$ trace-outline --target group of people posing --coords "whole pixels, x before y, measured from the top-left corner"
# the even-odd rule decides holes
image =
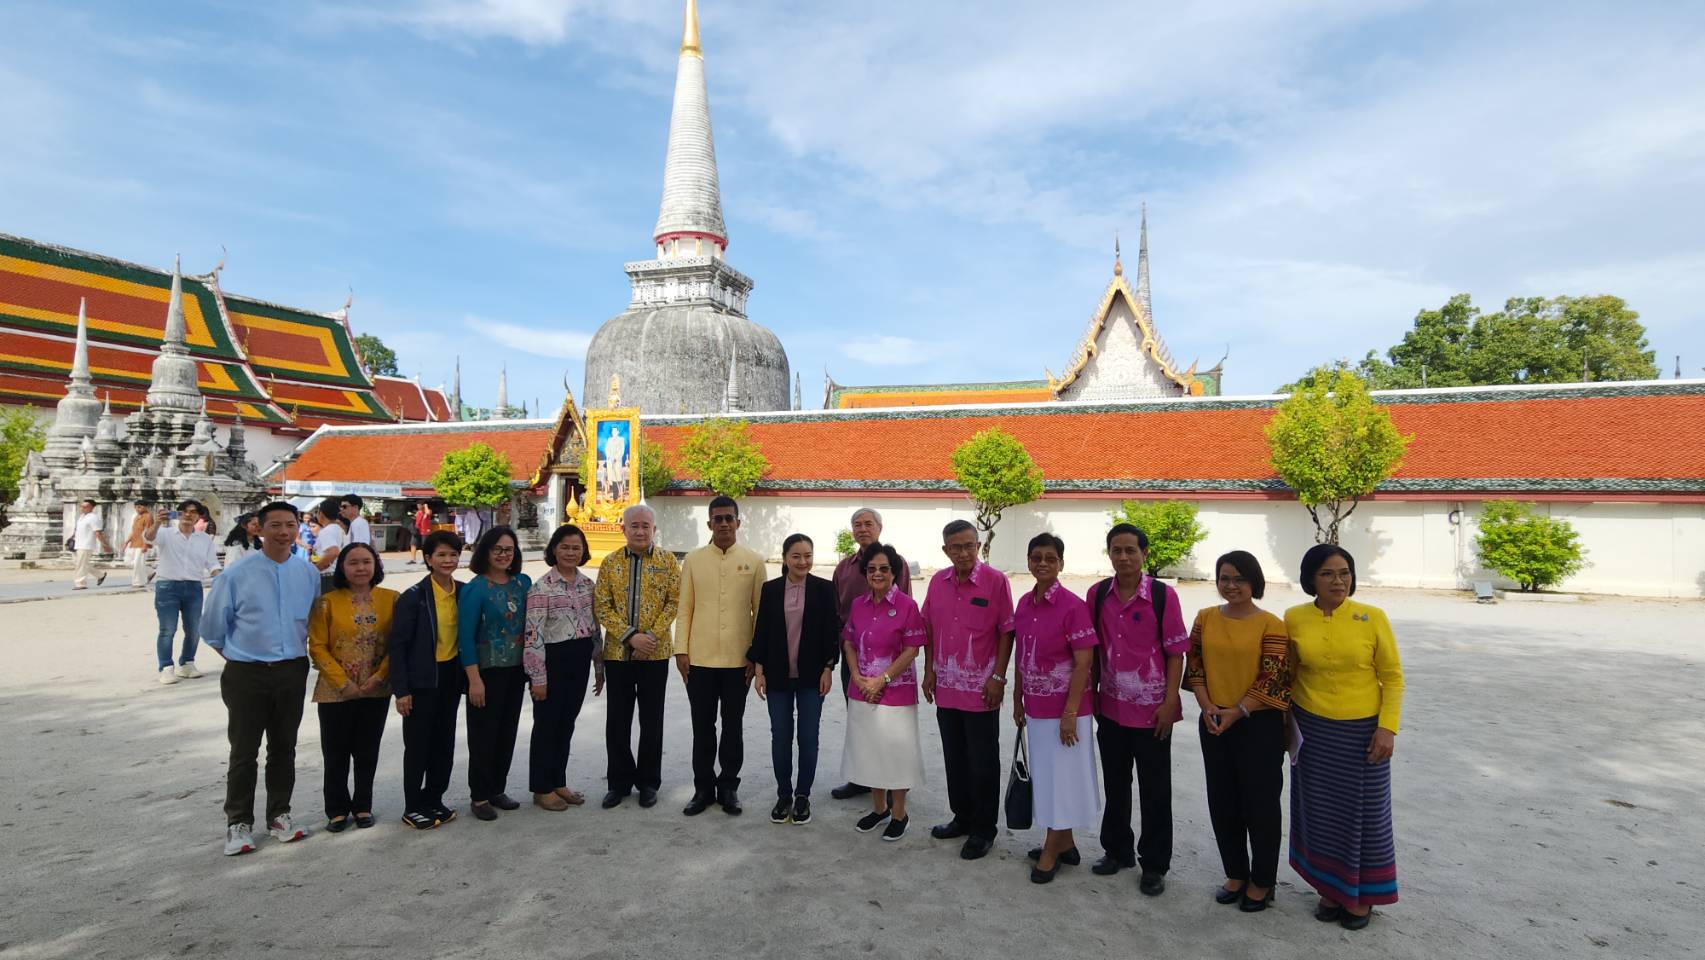
[[[327,831],[373,826],[372,782],[391,700],[403,721],[405,824],[427,831],[457,818],[445,801],[454,762],[457,715],[465,698],[471,814],[484,821],[521,805],[506,792],[523,702],[533,705],[528,779],[534,805],[556,812],[587,802],[566,780],[570,743],[590,679],[594,695],[607,694],[605,809],[637,793],[640,807],[654,807],[662,781],[663,711],[672,671],[680,676],[691,708],[693,792],[683,814],[742,814],[743,718],[749,691],[768,705],[777,796],[771,822],[809,823],[823,706],[838,685],[847,708],[838,800],[868,793],[871,807],[855,828],[897,842],[909,832],[908,792],[924,783],[918,700],[935,705],[952,817],[928,831],[974,861],[993,849],[1001,804],[1000,722],[1008,691],[1044,843],[1030,851],[1030,880],[1045,884],[1082,859],[1072,831],[1098,826],[1103,854],[1090,869],[1100,876],[1137,868],[1141,893],[1160,896],[1172,861],[1171,735],[1186,693],[1196,700],[1210,814],[1226,878],[1215,900],[1256,913],[1272,902],[1283,824],[1280,801],[1287,748],[1292,756],[1290,863],[1320,895],[1315,916],[1357,930],[1397,896],[1388,775],[1404,687],[1395,641],[1384,612],[1356,601],[1354,559],[1337,545],[1316,545],[1301,558],[1301,587],[1315,599],[1278,616],[1259,608],[1266,580],[1254,556],[1235,550],[1214,563],[1221,604],[1199,611],[1188,630],[1176,591],[1145,573],[1146,533],[1117,523],[1104,538],[1113,573],[1079,597],[1059,583],[1066,544],[1048,532],[1029,541],[1026,562],[1035,584],[1014,602],[1007,576],[981,561],[977,528],[959,519],[941,533],[948,566],[931,577],[919,606],[905,559],[881,538],[881,515],[863,508],[850,519],[857,548],[827,579],[814,575],[814,542],[797,532],[782,543],[783,575],[768,580],[763,556],[739,543],[739,503],[717,496],[708,506],[711,542],[679,560],[655,543],[655,514],[642,504],[623,514],[624,543],[588,578],[589,542],[575,525],[558,527],[545,550],[550,570],[531,581],[514,530],[493,526],[474,545],[470,582],[454,578],[464,546],[453,531],[423,538],[429,575],[400,593],[384,588],[381,559],[369,544],[348,543],[336,556],[324,591],[314,566],[290,555],[299,517],[286,502],[259,510],[262,550],[229,566],[209,594],[201,634],[228,661],[220,682],[231,718],[226,854],[252,851],[257,753],[265,735],[268,833],[287,843],[307,834],[290,819],[294,749],[311,659],[325,762]]]

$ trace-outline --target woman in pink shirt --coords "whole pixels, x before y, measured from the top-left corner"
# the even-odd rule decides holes
[[[890,842],[902,839],[909,821],[906,804],[908,790],[923,783],[923,772],[917,720],[918,686],[913,663],[926,640],[925,625],[915,602],[895,586],[895,574],[902,568],[899,554],[891,545],[873,544],[863,551],[860,564],[870,591],[854,601],[841,634],[844,655],[852,669],[848,692],[848,714],[842,772],[843,779],[872,788],[873,811],[858,821],[857,830],[868,833],[889,820],[882,838]]]
[[[1064,546],[1062,539],[1044,532],[1030,540],[1026,557],[1036,586],[1020,598],[1014,614],[1015,650],[1019,681],[1014,692],[1014,720],[1029,736],[1029,760],[1033,791],[1035,823],[1048,829],[1044,845],[1029,852],[1036,864],[1030,876],[1033,883],[1050,883],[1061,864],[1074,865],[1081,862],[1072,829],[1097,824],[1101,811],[1090,717],[1095,711],[1095,693],[1087,688],[1097,636],[1085,602],[1059,584]]]

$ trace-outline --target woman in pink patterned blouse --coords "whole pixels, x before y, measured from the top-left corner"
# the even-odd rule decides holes
[[[889,842],[902,839],[909,822],[906,802],[909,789],[924,782],[917,719],[918,683],[913,663],[927,639],[924,623],[915,602],[895,586],[895,573],[902,568],[899,554],[891,545],[871,544],[860,557],[869,592],[854,601],[841,635],[844,655],[852,669],[848,687],[848,714],[842,769],[843,779],[872,788],[873,810],[857,822],[859,832],[869,832],[889,821],[882,837]]]
[[[566,785],[566,768],[575,723],[584,700],[589,668],[595,668],[594,696],[600,694],[605,682],[598,625],[593,612],[593,581],[579,570],[589,558],[589,546],[584,533],[572,523],[557,528],[544,553],[554,566],[535,582],[527,596],[523,654],[523,665],[531,685],[534,713],[529,762],[529,777],[535,805],[557,812],[584,803],[584,796]]]

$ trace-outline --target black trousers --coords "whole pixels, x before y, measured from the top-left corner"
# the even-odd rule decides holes
[[[736,790],[740,782],[740,771],[743,764],[743,716],[747,693],[744,667],[718,668],[690,666],[686,683],[693,731],[692,759],[695,793],[711,796],[720,790]],[[722,727],[719,738],[717,726],[719,714]],[[719,760],[721,768],[719,775],[716,768]]]
[[[1169,869],[1173,845],[1170,762],[1171,738],[1156,739],[1153,728],[1129,728],[1098,715],[1097,734],[1102,759],[1106,801],[1100,837],[1105,853],[1127,863],[1134,856],[1144,871],[1165,874]],[[1135,766],[1142,833],[1133,846],[1131,777]]]
[[[529,787],[536,795],[567,787],[566,769],[576,722],[584,702],[592,660],[594,639],[587,637],[546,644],[546,699],[533,701],[533,723],[529,755]]]
[[[328,819],[372,810],[372,788],[382,740],[390,706],[390,697],[365,697],[346,701],[317,704],[320,723],[322,754],[325,768],[324,793],[325,808]],[[354,779],[353,795],[349,783],[352,764]]]
[[[606,661],[606,682],[608,695],[606,736],[608,788],[623,795],[635,788],[656,790],[660,788],[665,694],[672,662],[661,660],[645,661]],[[632,729],[636,705],[640,727],[637,758],[633,750]]]
[[[943,748],[949,804],[955,820],[972,836],[993,841],[997,833],[1001,786],[999,731],[1001,711],[970,711],[948,708],[937,708],[937,716]]]
[[[469,757],[468,778],[471,799],[477,803],[489,801],[493,797],[506,792],[507,777],[511,769],[523,701],[526,697],[527,678],[522,666],[513,666],[480,668],[480,676],[485,688],[485,707],[468,706],[466,718]]]
[[[466,675],[457,657],[437,664],[438,674],[436,687],[413,689],[411,713],[403,719],[405,812],[428,812],[443,805],[443,796],[449,785],[453,765],[457,713],[466,685]]]
[[[1282,828],[1281,796],[1286,738],[1285,713],[1278,710],[1258,710],[1217,736],[1201,727],[1200,734],[1210,817],[1226,877],[1270,889],[1276,881]]]
[[[267,749],[265,780],[267,794],[266,813],[268,822],[290,812],[295,778],[294,763],[299,725],[303,713],[308,671],[307,657],[266,663],[227,661],[220,677],[221,697],[228,710],[228,740],[230,748],[226,797],[224,808],[228,824],[254,824],[254,797],[258,771],[258,752],[264,735]]]

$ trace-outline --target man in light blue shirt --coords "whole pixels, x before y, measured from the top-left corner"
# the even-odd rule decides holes
[[[296,741],[302,715],[308,672],[307,623],[320,589],[320,572],[308,561],[292,554],[300,521],[296,508],[285,502],[273,502],[260,509],[262,550],[244,556],[217,578],[205,601],[201,623],[202,642],[227,660],[221,675],[221,693],[228,712],[229,765],[225,811],[227,817],[226,856],[255,850],[253,834],[257,758],[263,734],[267,743],[266,779],[268,831],[279,842],[294,842],[308,833],[293,824],[290,815]]]

